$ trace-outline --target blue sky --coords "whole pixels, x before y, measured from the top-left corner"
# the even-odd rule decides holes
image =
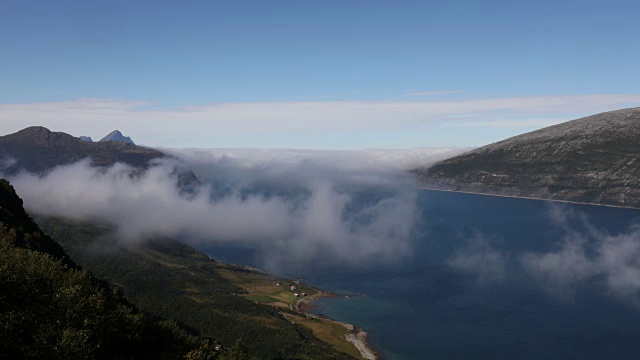
[[[253,147],[339,149],[444,146],[478,146],[527,131],[601,111],[640,105],[640,38],[639,5],[629,1],[350,1],[22,1],[2,0],[0,9],[0,134],[10,133],[30,125],[44,125],[53,130],[98,138],[116,128],[146,145],[185,147]]]

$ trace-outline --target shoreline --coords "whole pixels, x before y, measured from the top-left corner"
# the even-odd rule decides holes
[[[358,327],[329,317],[319,313],[313,313],[311,309],[320,309],[313,302],[325,298],[339,297],[340,295],[303,282],[302,279],[293,280],[275,276],[261,270],[244,265],[219,262],[217,272],[237,286],[245,290],[250,300],[268,306],[287,311],[279,311],[280,315],[293,323],[297,323],[313,331],[316,336],[333,348],[345,353],[356,359],[381,360],[380,354],[371,347],[367,341],[367,333]],[[302,297],[293,292],[296,291],[308,294]],[[295,285],[297,289],[289,289],[288,283]],[[234,269],[241,269],[242,273],[237,273]],[[320,332],[322,336],[315,334],[316,330]]]
[[[487,196],[507,198],[530,200],[545,201],[556,202],[568,204],[583,205],[616,208],[631,210],[640,210],[640,208],[627,206],[582,202],[572,201],[568,200],[552,199],[539,198],[522,196],[511,195],[495,194],[478,192],[459,190],[455,190],[435,188],[431,188],[422,186],[419,186],[415,189],[422,190],[458,193],[467,194]]]
[[[310,313],[310,310],[317,307],[313,305],[313,302],[324,298],[331,298],[340,296],[331,292],[309,286],[317,291],[316,294],[296,300],[293,306],[293,310],[309,318],[320,318],[340,325],[346,328],[348,332],[345,336],[345,340],[353,345],[358,351],[363,359],[372,360],[380,360],[381,358],[377,352],[372,349],[367,341],[368,334],[364,331],[355,325],[333,319],[321,314],[316,314]]]

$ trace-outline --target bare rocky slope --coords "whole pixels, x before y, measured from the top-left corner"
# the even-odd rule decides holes
[[[640,208],[640,107],[607,112],[571,121],[514,137],[479,148],[437,163],[431,167],[412,170],[428,188],[476,192],[490,194],[550,199]]]

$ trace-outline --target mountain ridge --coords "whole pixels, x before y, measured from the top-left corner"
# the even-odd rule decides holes
[[[428,188],[474,192],[497,195],[516,196],[640,208],[640,145],[636,142],[640,137],[640,107],[612,111],[588,116],[513,137],[475,149],[439,162],[428,168],[422,168],[411,170]]]
[[[53,132],[43,126],[31,126],[12,134],[0,136],[0,171],[5,175],[11,175],[23,170],[37,174],[42,174],[58,166],[69,165],[87,158],[91,158],[91,165],[95,167],[108,167],[118,163],[123,163],[139,169],[147,169],[150,165],[150,161],[158,159],[168,159],[173,157],[158,150],[137,145],[123,141],[110,141],[92,142],[86,141],[63,132]],[[175,173],[178,178],[178,185],[182,190],[191,191],[201,183],[191,170],[175,168]]]
[[[53,132],[43,126],[31,126],[12,134],[0,136],[0,154],[6,158],[17,160],[3,169],[7,173],[12,173],[22,169],[35,173],[41,173],[55,166],[71,164],[88,157],[92,159],[92,166],[108,166],[121,162],[137,167],[145,167],[150,160],[168,157],[163,153],[157,150],[119,141],[89,142],[62,132]]]

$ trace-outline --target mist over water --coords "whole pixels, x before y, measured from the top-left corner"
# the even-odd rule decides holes
[[[429,191],[422,191],[418,198],[419,210],[424,220],[412,260],[383,271],[358,272],[343,268],[333,273],[306,274],[310,281],[332,288],[367,295],[320,300],[318,312],[363,326],[369,332],[371,341],[389,359],[459,358],[488,359],[581,359],[632,358],[639,351],[640,291],[635,280],[640,278],[640,264],[637,260],[640,235],[637,230],[640,211],[592,206],[569,205],[529,200]]]

